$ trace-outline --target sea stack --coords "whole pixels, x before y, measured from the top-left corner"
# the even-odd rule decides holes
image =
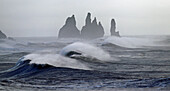
[[[59,31],[58,39],[59,38],[80,38],[80,32],[76,26],[76,22],[75,17],[73,14],[72,16],[67,18],[65,24]]]
[[[6,39],[7,37],[0,29],[0,39]]]
[[[91,23],[91,13],[88,13],[85,21],[85,27],[84,25],[81,31],[81,37],[84,39],[93,39],[101,37],[105,36],[104,35],[104,29],[101,23],[99,21],[99,24],[97,24],[97,20],[95,17],[94,19]]]
[[[111,36],[116,36],[120,37],[119,32],[118,30],[116,33],[116,23],[114,19],[112,19],[111,22],[111,29],[110,27]]]

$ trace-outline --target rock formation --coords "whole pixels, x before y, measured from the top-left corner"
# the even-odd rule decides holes
[[[110,27],[111,36],[116,36],[120,37],[119,32],[118,30],[116,33],[116,23],[114,19],[112,19],[111,22],[111,29]]]
[[[100,21],[98,24],[96,17],[95,17],[93,21],[91,19],[91,13],[88,13],[85,21],[85,26],[82,27],[81,34],[80,32],[76,26],[76,21],[74,15],[71,15],[73,16],[67,18],[64,26],[59,30],[59,34],[58,37],[61,38],[78,38],[89,39],[93,39],[101,37],[105,36],[104,35],[104,29]],[[116,24],[114,19],[112,19],[111,22],[111,29],[110,27],[111,36],[116,36],[120,37],[119,32],[120,31],[116,31]]]
[[[7,37],[0,29],[0,39],[6,39]]]
[[[64,26],[59,30],[59,34],[58,37],[61,38],[79,38],[80,36],[80,32],[76,26],[76,21],[74,15],[71,16],[73,17],[68,17],[66,21]]]
[[[88,13],[86,18],[85,27],[84,25],[81,31],[81,37],[85,39],[92,39],[102,37],[104,36],[104,29],[101,23],[99,21],[99,24],[97,24],[97,20],[95,17],[94,19],[91,23],[91,15],[92,14]]]

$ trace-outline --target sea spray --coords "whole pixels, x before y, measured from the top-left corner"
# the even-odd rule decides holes
[[[69,45],[63,48],[60,52],[60,54],[64,56],[71,51],[76,51],[74,52],[82,53],[82,55],[87,56],[95,57],[95,58],[100,60],[103,61],[107,61],[112,59],[109,53],[106,52],[100,48],[90,44],[86,43],[79,42],[75,42],[75,43]]]
[[[90,68],[89,68],[77,60],[65,57],[61,55],[57,54],[37,54],[33,53],[33,54],[26,55],[23,60],[23,61],[26,60],[31,60],[30,63],[31,64],[46,64],[51,65],[57,67],[63,67],[70,68],[81,69],[90,70]]]
[[[157,46],[161,46],[163,45],[157,42],[161,41],[163,40],[149,37],[120,37],[110,36],[112,37],[108,37],[104,39],[103,44],[111,43],[112,44],[123,47],[128,48],[143,48]]]

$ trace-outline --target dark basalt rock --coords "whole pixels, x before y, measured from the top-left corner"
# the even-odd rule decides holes
[[[80,32],[76,26],[76,21],[74,15],[71,16],[73,17],[68,17],[66,21],[64,26],[59,30],[59,34],[58,37],[61,38],[77,38],[88,39],[92,39],[99,38],[104,36],[104,29],[100,21],[98,24],[96,17],[95,17],[93,21],[91,21],[91,13],[88,13],[85,21],[85,25],[82,27],[81,34]],[[120,37],[119,31],[116,31],[116,23],[114,19],[112,19],[111,22],[111,29],[110,27],[111,36],[116,36]]]
[[[59,34],[58,37],[61,38],[79,38],[80,36],[80,32],[76,26],[76,21],[74,15],[71,16],[73,17],[68,17],[64,26],[59,30]]]
[[[99,21],[99,24],[97,24],[97,20],[95,17],[94,19],[91,23],[91,15],[92,14],[88,13],[86,19],[85,27],[84,25],[81,31],[81,37],[84,39],[92,39],[102,37],[104,36],[104,29],[101,23]]]
[[[0,39],[6,39],[7,37],[0,29]]]
[[[111,22],[111,29],[110,27],[111,36],[116,36],[120,37],[119,31],[116,32],[116,23],[114,19],[112,19]]]

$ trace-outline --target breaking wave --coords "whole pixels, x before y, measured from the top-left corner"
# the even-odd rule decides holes
[[[98,47],[96,47],[86,43],[77,42],[72,44],[71,44],[63,48],[60,52],[60,54],[58,54],[53,50],[44,50],[29,54],[23,57],[17,62],[16,66],[12,68],[12,70],[17,69],[15,68],[20,69],[20,67],[23,67],[23,65],[27,65],[27,67],[33,69],[32,67],[32,65],[34,65],[33,67],[36,67],[36,65],[41,65],[43,68],[43,65],[49,65],[54,67],[58,67],[69,68],[76,69],[91,70],[91,68],[87,67],[89,66],[82,63],[83,60],[78,60],[78,58],[84,59],[85,60],[89,62],[90,61],[94,61],[92,60],[99,61],[103,61],[110,60],[111,58],[109,54],[100,48]]]
[[[55,67],[62,67],[71,68],[80,69],[84,69],[89,70],[89,68],[77,60],[62,56],[58,54],[28,54],[30,55],[26,55],[22,61],[29,60],[31,60],[29,64],[46,64],[51,65]]]
[[[79,56],[81,53],[81,56],[88,57],[90,57],[90,55],[93,59],[94,58],[98,59],[102,61],[107,61],[112,59],[109,53],[106,52],[100,48],[90,44],[86,43],[79,42],[75,42],[75,43],[69,45],[63,48],[60,52],[61,55],[65,56],[70,52],[75,52],[80,53]],[[76,55],[71,55],[74,56]]]

